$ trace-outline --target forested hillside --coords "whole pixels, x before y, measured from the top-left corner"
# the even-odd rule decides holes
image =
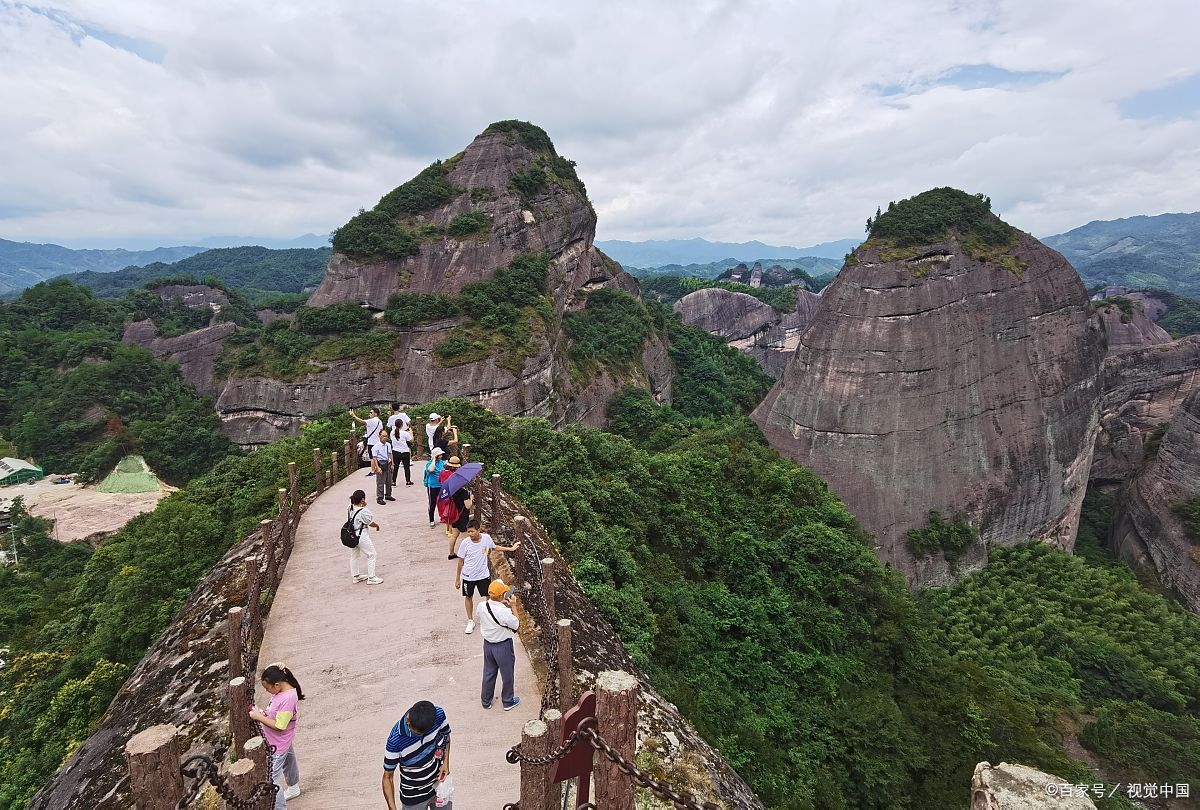
[[[183,246],[158,248],[145,251],[73,249],[53,244],[40,244],[0,239],[0,296],[8,296],[40,282],[63,274],[90,271],[102,273],[137,264],[171,262],[202,252],[205,248]]]
[[[1200,212],[1131,217],[1108,221],[1094,221],[1060,235],[1045,238],[1045,243],[1059,251],[1071,261],[1087,284],[1100,283],[1124,286],[1137,289],[1159,288],[1191,296],[1200,295]]]

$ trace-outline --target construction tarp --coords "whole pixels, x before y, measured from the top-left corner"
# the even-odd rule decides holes
[[[142,457],[134,455],[122,459],[117,466],[100,484],[97,488],[101,493],[120,493],[127,494],[153,492],[159,490],[159,482]]]

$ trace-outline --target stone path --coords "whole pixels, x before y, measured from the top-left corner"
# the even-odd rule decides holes
[[[361,469],[328,490],[306,512],[299,523],[294,549],[270,614],[259,659],[260,668],[281,660],[294,671],[307,696],[300,705],[296,749],[300,765],[302,794],[287,804],[296,810],[384,807],[380,788],[384,748],[391,727],[412,704],[425,698],[444,708],[452,727],[451,768],[455,783],[454,806],[463,810],[494,809],[519,798],[519,768],[504,761],[505,752],[520,740],[523,723],[537,717],[540,691],[526,651],[517,638],[516,690],[523,703],[511,712],[502,712],[498,692],[491,710],[481,708],[482,642],[479,632],[464,634],[465,614],[461,593],[454,589],[455,563],[446,559],[448,542],[441,525],[431,530],[426,515],[426,493],[414,469],[414,487],[398,486],[395,501],[378,507],[374,499],[374,478]],[[373,534],[383,584],[371,586],[350,581],[349,552],[337,539],[352,491],[362,488],[382,530]],[[258,687],[257,705],[265,706],[270,696]]]

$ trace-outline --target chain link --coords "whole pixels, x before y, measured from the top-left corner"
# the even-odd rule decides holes
[[[198,754],[190,757],[181,764],[180,770],[185,779],[193,780],[189,791],[176,805],[176,810],[184,810],[196,800],[205,784],[211,784],[229,807],[239,810],[257,810],[265,805],[264,799],[271,796],[272,802],[279,788],[273,781],[255,783],[253,790],[244,798],[238,796],[220,773],[214,761],[206,755]]]

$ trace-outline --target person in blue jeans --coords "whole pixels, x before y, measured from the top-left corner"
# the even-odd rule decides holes
[[[497,675],[501,676],[502,684],[501,697],[504,710],[508,711],[520,704],[521,699],[514,695],[515,637],[519,628],[519,619],[511,609],[509,587],[501,580],[497,579],[492,582],[488,590],[489,599],[476,607],[476,619],[484,640],[484,668],[481,695],[481,703],[484,709],[490,709],[493,703]]]
[[[428,516],[431,529],[436,526],[435,516],[438,496],[441,488],[439,477],[445,466],[444,455],[445,451],[438,447],[434,447],[431,451],[431,457],[426,463],[424,469],[424,481],[428,496]]]

